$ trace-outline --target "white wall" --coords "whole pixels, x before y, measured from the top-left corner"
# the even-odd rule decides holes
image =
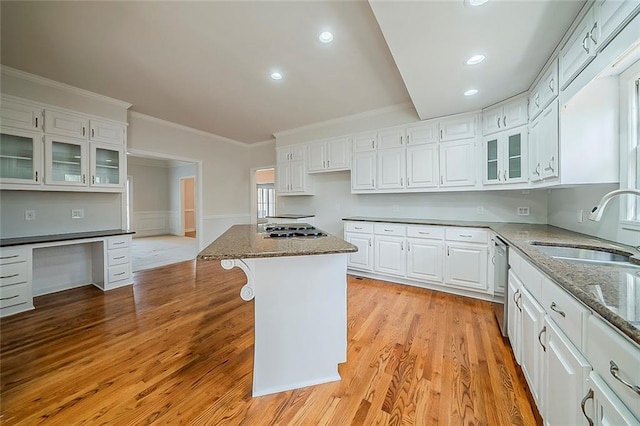
[[[169,182],[170,176],[167,162],[159,162],[155,163],[151,161],[128,156],[127,160],[128,174],[132,179],[132,196],[131,229],[136,232],[135,238],[169,234],[171,227],[171,214]]]

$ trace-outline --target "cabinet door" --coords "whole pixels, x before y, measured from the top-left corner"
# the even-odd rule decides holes
[[[286,193],[290,192],[290,183],[291,179],[290,174],[290,168],[288,162],[283,164],[278,164],[276,168],[276,175],[277,191],[280,193]]]
[[[377,168],[377,189],[399,189],[404,188],[404,178],[406,174],[405,153],[405,148],[397,148],[378,151],[377,157],[378,161]]]
[[[437,143],[439,139],[438,130],[438,124],[436,120],[424,121],[419,125],[410,127],[406,129],[406,145],[415,145]]]
[[[17,130],[2,128],[0,131],[0,182],[7,184],[42,184],[42,162],[41,158],[42,148],[41,134]]]
[[[447,242],[446,247],[445,270],[445,284],[452,285],[458,287],[486,292],[488,289],[487,272],[488,250],[487,245],[456,243]]]
[[[277,163],[285,163],[291,160],[291,155],[290,150],[287,146],[283,148],[276,148],[276,155]]]
[[[376,133],[371,133],[369,134],[363,134],[357,135],[353,137],[353,152],[359,152],[374,151],[376,148]]]
[[[596,50],[590,37],[590,33],[594,24],[593,7],[584,17],[562,49],[559,55],[559,76],[561,88],[564,89],[587,65],[596,56]]]
[[[464,116],[440,121],[440,141],[447,141],[471,138],[475,136],[475,125],[476,117],[474,114],[469,116]]]
[[[45,110],[45,122],[44,129],[46,133],[57,135],[83,139],[87,139],[88,135],[89,120],[86,118],[81,116],[70,114]]]
[[[327,164],[327,170],[349,170],[351,163],[351,138],[336,138],[338,139],[333,139],[326,142]]]
[[[86,176],[87,170],[87,142],[82,140],[67,138],[48,136],[45,139],[45,183],[51,185],[74,186],[87,186]]]
[[[3,99],[0,103],[0,126],[5,127],[3,128],[9,127],[26,130],[40,131],[42,127],[42,108],[35,107],[30,105]]]
[[[475,173],[476,168],[475,143],[475,139],[467,139],[465,140],[442,143],[440,145],[440,170],[441,180],[440,185],[444,187],[461,186],[474,186],[476,182]]]
[[[124,132],[125,127],[121,125],[103,121],[91,119],[90,122],[90,128],[89,139],[96,142],[111,143],[120,145],[124,143]]]
[[[500,134],[497,134],[490,137],[485,138],[483,142],[484,155],[485,169],[483,179],[484,185],[502,183],[502,166],[499,153],[502,151]]]
[[[407,239],[407,277],[436,282],[442,283],[443,279],[443,258],[444,246],[442,242],[433,241],[421,239]]]
[[[521,365],[522,349],[521,341],[522,337],[522,314],[520,302],[521,302],[521,292],[522,284],[511,268],[508,273],[508,290],[507,301],[508,306],[507,332],[516,361]]]
[[[306,172],[305,168],[304,161],[294,161],[290,163],[290,187],[292,192],[304,192],[306,189]]]
[[[617,33],[623,26],[623,24],[633,13],[640,5],[640,0],[598,0],[594,6],[594,13],[595,23],[592,29],[592,37],[596,46],[598,51],[601,51],[606,45]]]
[[[556,98],[559,92],[558,79],[558,60],[556,59],[551,65],[537,86],[540,94],[539,105],[540,111],[548,106],[552,100]]]
[[[503,107],[501,106],[499,107],[493,108],[486,110],[482,112],[483,135],[488,135],[499,131],[503,129],[502,118],[503,120]]]
[[[90,185],[96,187],[109,187],[124,188],[124,146],[119,147],[113,144],[96,143],[91,142],[91,180]]]
[[[316,142],[311,144],[310,144],[308,148],[309,152],[308,161],[308,171],[311,172],[324,171],[326,168],[326,162],[327,160],[325,155],[326,149],[326,142]]]
[[[407,181],[407,188],[419,188],[438,187],[439,166],[438,144],[427,144],[427,145],[408,146],[406,151]]]
[[[539,115],[529,126],[528,144],[529,146],[529,180],[532,182],[536,182],[542,180],[540,157],[540,125],[541,121]]]
[[[289,147],[290,153],[290,160],[293,161],[303,161],[305,158],[306,145],[294,145]]]
[[[503,183],[513,183],[526,182],[527,176],[526,168],[527,162],[527,126],[505,131],[504,138],[504,144],[503,153],[504,157],[503,166],[504,170],[503,177]]]
[[[586,411],[595,426],[639,425],[640,421],[636,418],[607,385],[597,373],[592,371],[589,376],[588,385],[593,392],[592,398],[593,400],[593,410]],[[589,399],[587,394],[586,400]]]
[[[396,148],[404,146],[404,135],[405,133],[404,128],[395,128],[378,132],[377,138],[378,142],[377,148],[380,150],[383,149],[387,149]]]
[[[375,189],[376,157],[376,151],[371,151],[372,152],[355,153],[353,157],[353,162],[351,174],[352,186],[352,190],[370,190]]]
[[[544,322],[546,329],[545,335],[546,347],[544,359],[544,391],[545,410],[542,414],[546,425],[577,425],[582,424],[584,420],[581,408],[581,401],[586,391],[586,383],[591,366],[581,353],[549,318],[545,317]]]
[[[375,236],[374,269],[377,272],[398,276],[404,276],[405,272],[406,258],[404,246],[405,246],[405,239],[401,237],[381,236]]]
[[[543,179],[557,177],[559,176],[559,163],[558,159],[559,143],[559,131],[558,100],[556,99],[544,110],[540,116],[540,128],[539,141],[540,148],[541,176]]]
[[[503,107],[503,115],[502,119],[503,129],[509,129],[524,125],[526,125],[528,121],[528,112],[527,97],[523,98],[519,98],[507,103]]]
[[[372,245],[373,235],[350,233],[346,233],[345,238],[348,242],[354,245],[358,248],[358,252],[350,253],[348,257],[348,267],[355,269],[371,271],[373,264],[373,254]]]
[[[541,341],[542,336],[546,331],[543,324],[545,311],[530,293],[524,287],[521,289],[522,325],[522,352],[521,363],[523,372],[526,378],[533,396],[541,413],[545,411],[543,409],[542,390],[543,366],[544,347]]]

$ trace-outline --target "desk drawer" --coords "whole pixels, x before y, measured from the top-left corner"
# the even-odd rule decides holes
[[[444,228],[435,227],[431,226],[407,226],[407,236],[409,237],[430,239],[443,240],[445,233]]]
[[[0,308],[4,308],[20,304],[27,303],[30,298],[30,293],[29,288],[27,283],[22,283],[8,286],[4,286],[0,288]]]
[[[107,253],[107,264],[109,267],[117,265],[129,263],[130,261],[130,248],[122,248],[120,249],[109,250]]]
[[[122,265],[116,266],[108,268],[108,282],[110,283],[127,279],[131,277],[131,264],[124,264]]]
[[[109,237],[107,240],[107,249],[109,250],[127,247],[129,247],[131,238],[129,235],[125,235],[127,236]]]
[[[27,252],[25,248],[0,248],[0,265],[11,264],[9,263],[25,262],[27,259],[27,255],[26,257]]]
[[[345,222],[345,232],[360,233],[369,233],[369,234],[373,233],[373,224],[366,222]]]
[[[19,263],[15,263],[3,265],[0,265],[0,287],[4,286],[11,285],[27,281],[28,277],[28,271],[27,262],[21,262]]]
[[[480,243],[488,243],[488,233],[486,230],[465,228],[452,227],[446,229],[446,239],[450,241],[458,241]]]
[[[405,236],[406,226],[402,224],[394,224],[376,223],[374,226],[374,233],[380,235]]]

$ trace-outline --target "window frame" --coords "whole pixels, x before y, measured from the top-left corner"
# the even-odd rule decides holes
[[[620,121],[620,189],[640,189],[640,61],[637,61],[626,70],[619,75]],[[628,195],[621,198],[620,205],[620,224],[622,228],[640,231],[640,197]]]

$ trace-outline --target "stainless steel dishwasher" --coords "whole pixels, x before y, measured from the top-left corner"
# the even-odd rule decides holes
[[[508,293],[507,289],[508,277],[508,270],[509,266],[508,261],[508,257],[507,244],[498,237],[493,237],[494,249],[494,263],[495,267],[494,280],[494,294],[498,295],[503,294],[503,309],[496,309],[496,316],[503,336],[507,336],[508,302]]]

